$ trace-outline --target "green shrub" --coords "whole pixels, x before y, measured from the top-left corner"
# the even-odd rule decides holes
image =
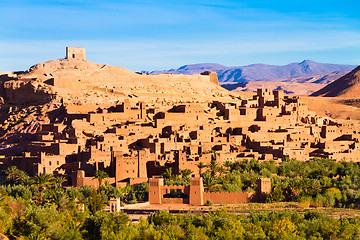
[[[300,196],[299,203],[299,207],[302,208],[309,208],[311,203],[313,202],[313,200],[311,196],[302,196],[301,198]]]
[[[207,200],[207,202],[203,205],[208,206],[214,206],[214,204],[211,200]]]
[[[84,234],[85,238],[90,240],[107,239],[120,239],[115,237],[123,231],[125,231],[130,220],[128,216],[124,213],[109,213],[102,211],[98,211],[92,216],[86,219],[84,226],[85,233]]]
[[[326,198],[320,194],[318,194],[314,200],[314,207],[323,207],[325,204]]]
[[[6,189],[9,195],[15,198],[21,198],[25,200],[30,200],[32,198],[32,194],[31,190],[27,187],[23,185],[15,185],[11,186],[8,186],[7,189]]]
[[[46,238],[53,234],[57,231],[60,224],[59,219],[60,221],[59,214],[57,211],[55,206],[46,207],[36,206],[32,205],[27,207],[22,215],[16,216],[13,220],[12,231],[15,236],[25,236],[27,237],[36,235],[38,236],[42,236]]]

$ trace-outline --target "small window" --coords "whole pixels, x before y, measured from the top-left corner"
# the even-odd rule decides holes
[[[72,58],[75,58],[75,54],[72,54]]]

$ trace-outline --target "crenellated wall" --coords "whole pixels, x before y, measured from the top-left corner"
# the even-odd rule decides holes
[[[258,179],[258,190],[256,193],[242,192],[204,192],[203,182],[202,178],[198,177],[196,178],[190,178],[190,186],[164,186],[163,179],[161,178],[153,178],[149,179],[149,200],[150,204],[182,204],[199,205],[203,205],[209,200],[216,204],[234,204],[252,202],[263,202],[266,198],[266,194],[271,193],[271,182],[269,178],[262,178]],[[183,193],[188,194],[189,198],[163,198],[164,194],[169,193],[171,189],[181,189]]]

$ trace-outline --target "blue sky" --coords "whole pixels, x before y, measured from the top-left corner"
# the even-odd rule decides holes
[[[280,65],[310,59],[319,62],[360,65],[360,2],[352,0],[334,1],[305,0],[301,1],[255,1],[247,0],[243,1],[227,0],[220,1],[190,0],[131,0],[1,0],[0,11],[0,71],[24,70],[36,63],[64,57],[66,46],[85,46],[88,60],[98,63],[104,63],[127,68],[134,71],[145,70],[160,70],[178,67],[185,64],[211,62],[231,66],[237,66],[258,63]]]

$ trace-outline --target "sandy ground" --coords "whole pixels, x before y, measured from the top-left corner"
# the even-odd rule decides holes
[[[321,116],[329,116],[336,119],[343,119],[360,120],[360,110],[359,106],[357,99],[350,98],[332,97],[301,97],[302,100],[307,104],[310,111],[314,111],[317,114]]]

